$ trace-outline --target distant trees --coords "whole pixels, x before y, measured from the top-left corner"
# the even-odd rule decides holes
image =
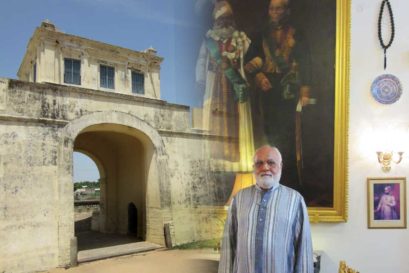
[[[86,188],[90,188],[88,189],[95,188],[100,188],[100,184],[99,181],[82,181],[80,182],[74,182],[74,193],[77,189]]]

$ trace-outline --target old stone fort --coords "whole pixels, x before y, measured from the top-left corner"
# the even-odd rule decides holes
[[[125,234],[128,230],[128,205],[133,204],[138,210],[138,236],[144,241],[164,246],[166,239],[174,245],[212,238],[221,231],[225,212],[223,206],[230,193],[222,184],[217,172],[209,172],[206,146],[223,142],[222,138],[192,128],[190,110],[187,106],[172,104],[160,99],[160,67],[162,60],[153,48],[140,52],[114,46],[61,32],[50,22],[44,22],[35,31],[29,42],[18,73],[19,80],[0,78],[0,272],[22,272],[42,270],[75,263],[77,252],[77,242],[74,229],[73,166],[73,151],[79,151],[91,157],[98,167],[101,187],[100,214],[98,220],[99,232]],[[169,238],[165,238],[164,226],[169,226],[168,232]]]

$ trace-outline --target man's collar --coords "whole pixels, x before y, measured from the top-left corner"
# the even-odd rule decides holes
[[[264,189],[260,187],[256,184],[255,185],[256,190],[262,192],[268,192],[273,190],[279,187],[280,183],[278,183],[274,184],[271,188],[267,189]]]

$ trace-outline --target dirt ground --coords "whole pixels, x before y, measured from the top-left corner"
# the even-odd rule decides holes
[[[66,269],[62,268],[58,268],[46,272],[53,273],[136,273],[217,273],[219,253],[211,249],[189,250],[171,250],[161,249],[154,251],[118,257],[81,264],[79,266]]]

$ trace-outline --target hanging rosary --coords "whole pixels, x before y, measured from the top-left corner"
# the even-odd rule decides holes
[[[393,15],[391,5],[389,1],[390,0],[383,0],[382,2],[378,20],[378,37],[380,44],[384,51],[384,71],[386,68],[387,64],[386,53],[387,49],[391,46],[394,39],[395,33],[395,28]],[[386,45],[385,43],[382,36],[382,21],[385,4],[387,7],[390,19],[391,34],[389,42]]]
[[[371,86],[371,92],[374,99],[380,103],[385,104],[391,104],[396,102],[401,97],[402,91],[402,86],[398,78],[391,74],[383,74],[375,78]],[[395,28],[393,15],[391,7],[389,0],[382,0],[382,3],[379,15],[378,22],[378,37],[380,44],[384,51],[384,71],[387,65],[386,53],[387,49],[391,46],[395,36]],[[389,42],[386,45],[382,35],[382,21],[385,4],[387,7],[390,19],[390,29],[391,29]]]

